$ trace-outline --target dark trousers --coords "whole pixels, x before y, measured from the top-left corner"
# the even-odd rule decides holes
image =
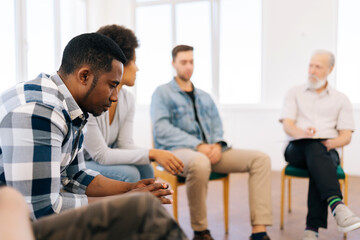
[[[148,193],[132,193],[113,197],[78,209],[65,211],[59,214],[41,218],[33,223],[33,228],[36,240],[114,240],[118,239],[125,240],[148,240],[167,239],[171,240],[176,239],[183,240],[188,239],[174,219],[170,215],[166,209],[161,205],[160,201]]]
[[[303,139],[301,140],[296,140],[289,143],[285,152],[285,160],[291,165],[295,167],[307,169],[310,176],[309,180],[308,199],[308,211],[306,224],[311,227],[318,228],[320,227],[327,228],[327,222],[328,206],[327,199],[332,196],[336,195],[342,198],[342,196],[339,183],[337,178],[336,169],[339,164],[339,157],[336,150],[327,151],[326,147],[321,142],[321,140],[315,139]]]

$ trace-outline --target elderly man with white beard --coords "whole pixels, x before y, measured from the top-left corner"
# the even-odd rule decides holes
[[[346,232],[351,231],[360,227],[360,218],[354,215],[342,201],[342,196],[336,172],[336,169],[340,162],[338,153],[336,149],[344,146],[350,143],[353,131],[355,130],[352,106],[347,96],[331,87],[327,80],[334,67],[335,61],[334,55],[330,52],[322,50],[318,50],[312,55],[309,66],[308,79],[307,84],[292,88],[287,94],[284,102],[282,114],[280,121],[283,125],[284,130],[290,139],[285,151],[285,160],[291,165],[308,170],[310,175],[308,197],[308,211],[304,236],[304,240],[318,239],[318,228],[327,228],[327,207],[329,206],[338,226],[339,231]]]

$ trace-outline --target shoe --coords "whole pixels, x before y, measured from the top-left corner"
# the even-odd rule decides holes
[[[203,231],[199,234],[194,234],[194,236],[193,240],[214,240],[211,235],[209,230],[204,230],[206,231]]]
[[[270,240],[269,236],[267,235],[266,235],[262,237],[262,240]],[[250,236],[249,240],[252,240],[252,237]]]
[[[316,232],[308,230],[305,230],[303,240],[318,240],[318,234]]]
[[[345,233],[354,230],[358,228],[360,228],[360,218],[355,215],[347,206],[343,204],[340,204],[334,209],[335,213],[335,219],[338,226],[338,230]]]

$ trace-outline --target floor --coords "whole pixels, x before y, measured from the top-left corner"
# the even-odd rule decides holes
[[[209,183],[208,198],[207,203],[209,228],[215,240],[237,240],[248,239],[251,231],[249,216],[247,182],[248,178],[248,174],[231,174],[230,179],[229,222],[229,232],[226,236],[224,229],[222,190],[222,183],[218,181],[213,181]],[[285,212],[285,221],[284,230],[280,230],[280,198],[281,192],[280,185],[280,172],[272,172],[273,226],[268,228],[268,233],[272,240],[301,240],[305,226],[307,191],[308,179],[296,179],[292,181],[292,213]],[[191,240],[193,234],[190,223],[185,187],[182,185],[179,189],[179,207],[178,212],[180,225]],[[360,216],[360,177],[353,177],[349,176],[349,205],[353,212]],[[320,229],[320,240],[338,240],[343,239],[343,234],[337,231],[335,221],[329,212],[328,225],[328,229]],[[360,240],[360,230],[356,230],[347,234],[347,240]],[[166,206],[166,208],[172,213],[172,205]]]

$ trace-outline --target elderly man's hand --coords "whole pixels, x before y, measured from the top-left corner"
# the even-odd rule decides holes
[[[316,129],[312,127],[308,127],[305,131],[304,129],[304,138],[313,138],[311,137],[315,136],[316,132]]]
[[[336,148],[334,144],[334,141],[330,139],[326,140],[323,140],[322,143],[327,149],[327,151],[331,151],[329,150]]]

